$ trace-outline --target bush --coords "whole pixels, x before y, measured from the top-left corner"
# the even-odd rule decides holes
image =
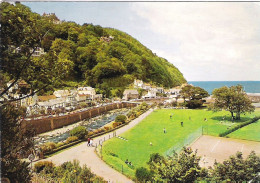
[[[71,162],[65,162],[59,166],[48,168],[44,168],[40,175],[47,178],[47,179],[50,178],[53,180],[50,182],[95,182],[104,183],[108,181],[106,181],[92,173],[90,169],[85,165],[81,166],[80,165],[78,160],[74,160]],[[39,181],[42,182],[47,182],[47,180],[43,181]],[[75,179],[76,177],[77,181]]]
[[[43,153],[50,152],[54,149],[56,148],[56,144],[53,142],[48,142],[46,143],[41,146],[40,147]]]
[[[113,122],[112,124],[113,128],[117,128],[115,127],[122,125],[122,122]]]
[[[71,136],[66,139],[66,143],[70,143],[78,140],[78,137],[76,136]]]
[[[73,136],[79,137],[77,138],[79,139],[85,139],[83,138],[87,135],[87,131],[86,128],[82,126],[79,126],[75,128],[70,131],[70,135]]]
[[[203,101],[201,100],[191,100],[187,102],[186,107],[187,107],[191,109],[195,109],[201,107],[203,105]]]
[[[94,132],[94,134],[98,134],[99,133],[105,132],[105,129],[103,128],[98,128],[100,129],[96,129]]]
[[[58,148],[66,144],[62,142],[58,142],[56,145],[56,148]]]
[[[141,168],[137,168],[136,171],[135,175],[138,181],[143,182],[144,182],[148,181],[152,179],[152,173],[147,169],[143,167],[139,167]]]
[[[115,118],[115,122],[120,122],[125,123],[125,122],[127,118],[125,115],[119,115]]]
[[[173,101],[173,103],[172,101],[170,105],[173,107],[177,107],[178,103],[175,101]]]
[[[34,167],[34,171],[38,173],[42,171],[44,169],[48,169],[49,170],[53,168],[54,166],[54,164],[50,161],[41,161],[36,163],[35,163]]]
[[[88,134],[88,136],[91,136],[95,134],[94,131],[90,131]]]
[[[106,126],[103,128],[107,131],[111,130],[112,128],[110,126]]]

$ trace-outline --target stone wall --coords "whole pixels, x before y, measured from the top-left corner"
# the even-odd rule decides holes
[[[21,123],[22,128],[24,131],[32,128],[35,130],[36,134],[38,134],[50,131],[68,125],[78,122],[82,120],[91,118],[102,114],[108,111],[121,108],[132,107],[134,107],[138,104],[132,103],[115,103],[105,106],[97,107],[84,111],[66,115],[67,116],[60,116],[31,120],[23,120]]]

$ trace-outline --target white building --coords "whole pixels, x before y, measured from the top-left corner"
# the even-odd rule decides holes
[[[138,99],[139,95],[138,91],[134,89],[126,89],[123,94],[123,100]]]
[[[164,93],[164,88],[162,87],[157,87],[157,92],[160,93]]]
[[[90,87],[78,87],[78,89],[77,90],[79,95],[84,95],[82,94],[87,95],[87,98],[89,98],[93,100],[94,100],[96,96],[96,92],[94,88]]]
[[[54,95],[58,98],[66,97],[70,95],[71,94],[69,90],[56,90],[58,91],[54,91],[53,95]]]
[[[144,82],[141,80],[136,80],[135,78],[134,83],[134,88],[142,88],[143,90],[144,86]]]
[[[39,104],[40,109],[44,109],[46,112],[51,109],[51,110],[55,110],[59,108],[65,108],[67,106],[67,102],[65,98],[58,98],[54,99],[51,99],[47,101],[42,102],[38,102],[38,106]]]
[[[141,98],[156,98],[156,90],[149,90],[147,94]]]

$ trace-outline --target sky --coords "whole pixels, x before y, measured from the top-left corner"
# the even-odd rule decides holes
[[[32,11],[40,14],[47,13],[55,13],[60,20],[73,21],[79,24],[90,23],[104,27],[116,28],[129,34],[135,38],[159,56],[166,59],[180,70],[188,81],[260,81],[260,3],[248,2],[23,2],[23,4],[30,7]]]

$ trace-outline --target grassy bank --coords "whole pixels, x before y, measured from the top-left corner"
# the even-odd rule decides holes
[[[259,134],[260,128],[260,120],[258,120],[258,121],[242,128],[237,130],[232,133],[229,134],[228,137],[232,138],[248,140],[256,141],[260,141],[260,132]]]

